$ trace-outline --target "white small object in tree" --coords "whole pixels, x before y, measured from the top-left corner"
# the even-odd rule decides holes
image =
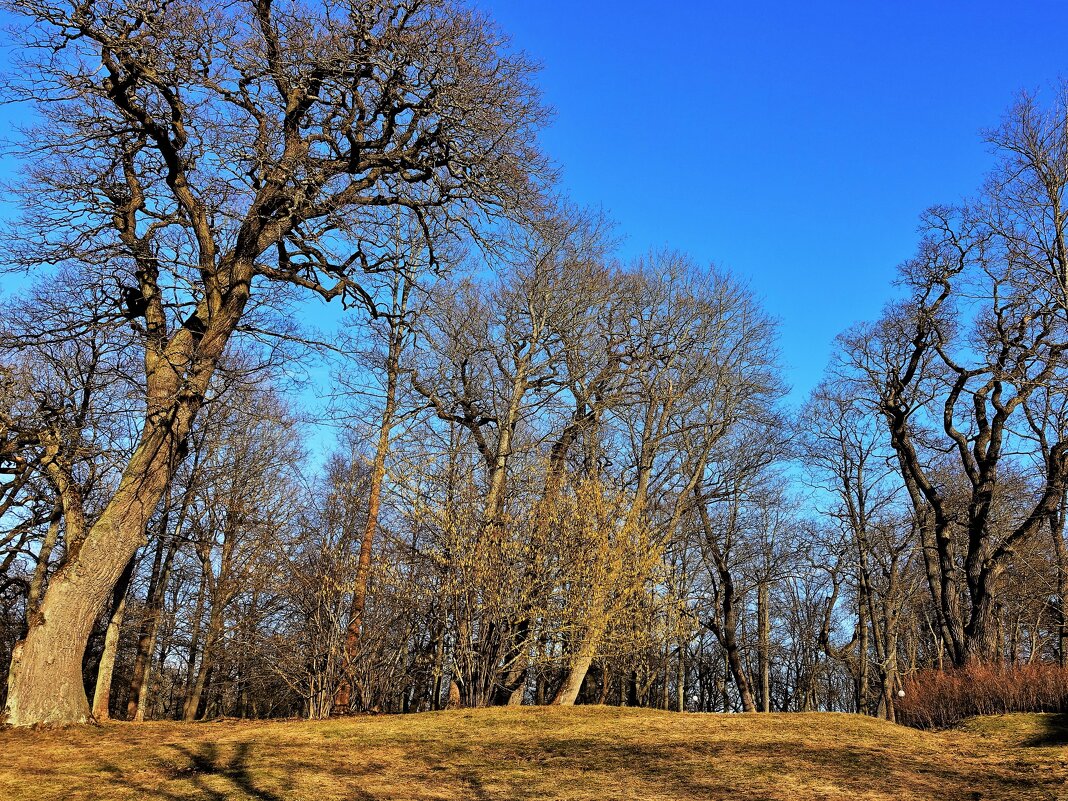
[[[905,692],[903,689],[899,689],[897,693],[898,697],[904,698],[903,697],[905,696]]]

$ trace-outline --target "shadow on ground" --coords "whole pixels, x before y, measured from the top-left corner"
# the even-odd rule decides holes
[[[451,743],[451,748],[408,749],[401,765],[385,765],[367,753],[336,751],[313,765],[305,762],[307,755],[288,754],[261,742],[233,742],[222,745],[204,741],[169,745],[173,758],[157,764],[166,781],[140,784],[137,775],[128,775],[108,766],[113,782],[140,797],[173,801],[245,799],[252,801],[285,801],[308,797],[291,785],[300,774],[315,773],[330,792],[341,792],[346,801],[373,801],[377,798],[453,798],[468,801],[534,801],[551,797],[563,785],[589,784],[589,798],[639,798],[652,790],[679,799],[760,799],[810,796],[804,782],[790,784],[800,777],[821,776],[824,792],[832,787],[845,798],[874,791],[892,797],[900,792],[912,798],[938,795],[963,801],[1030,798],[1035,788],[1035,777],[988,772],[977,791],[972,765],[949,760],[930,763],[912,756],[860,747],[794,742],[733,742],[731,738],[710,738],[703,742],[650,745],[550,735],[533,744],[493,745],[461,740]],[[1026,744],[1032,746],[1068,744],[1068,714],[1044,718],[1045,730]],[[735,766],[737,771],[707,771],[707,762],[714,758]],[[387,789],[380,781],[388,773],[395,773]],[[273,777],[263,775],[265,757]],[[618,794],[621,783],[635,792]]]
[[[1041,718],[1041,730],[1034,736],[1025,741],[1023,745],[1030,747],[1055,747],[1068,745],[1068,713],[1046,715]]]
[[[227,757],[214,742],[199,742],[192,745],[170,744],[177,757],[174,763],[168,762],[161,766],[168,779],[179,784],[175,790],[165,789],[155,782],[144,783],[109,764],[103,768],[111,776],[113,784],[131,790],[146,799],[165,799],[169,801],[188,801],[193,798],[208,801],[227,801],[231,799],[247,799],[251,801],[286,801],[287,797],[260,786],[255,779],[251,770],[254,760],[252,743],[240,742],[226,749]],[[373,797],[357,792],[352,801],[373,801]]]

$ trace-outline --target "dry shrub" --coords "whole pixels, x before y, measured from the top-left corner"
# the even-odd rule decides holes
[[[1011,665],[997,664],[981,664],[946,670],[921,670],[907,679],[903,687],[905,694],[896,704],[899,722],[922,729],[945,728],[953,726],[970,716],[1002,714],[1018,712],[1068,712],[1068,669],[1049,663]]]

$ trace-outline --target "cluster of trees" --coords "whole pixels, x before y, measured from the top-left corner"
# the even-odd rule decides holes
[[[879,321],[846,331],[825,379],[800,409],[787,408],[773,322],[741,280],[666,249],[621,265],[606,221],[561,201],[534,136],[545,117],[526,62],[485,17],[447,0],[353,0],[321,4],[5,1],[26,20],[27,63],[9,92],[35,107],[41,124],[25,131],[24,216],[8,235],[7,267],[31,274],[27,288],[4,301],[0,337],[0,700],[9,723],[220,716],[324,716],[355,711],[407,712],[460,705],[612,703],[690,710],[848,710],[894,718],[895,693],[911,670],[981,662],[1068,661],[1068,549],[1066,545],[1068,274],[1063,196],[1068,177],[1068,102],[1021,101],[990,136],[1000,162],[973,203],[929,210],[917,256],[902,267],[899,295]],[[351,310],[327,335],[306,322],[323,299]]]

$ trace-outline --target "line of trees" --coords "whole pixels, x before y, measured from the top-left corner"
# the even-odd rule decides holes
[[[40,124],[25,131],[24,217],[8,233],[7,268],[30,273],[29,288],[4,301],[0,333],[0,705],[12,725],[118,719],[303,716],[511,704],[611,703],[701,711],[844,710],[893,718],[902,678],[919,668],[1068,660],[1068,552],[1064,523],[1068,468],[1068,260],[1063,203],[1068,174],[1068,95],[1046,106],[1024,97],[989,136],[999,163],[973,202],[928,210],[917,255],[902,266],[898,296],[879,320],[843,333],[826,377],[799,410],[787,408],[774,322],[742,280],[665,249],[621,265],[608,223],[556,197],[551,166],[534,143],[544,117],[529,64],[484,16],[447,0],[354,0],[321,4],[5,1],[25,19],[26,64],[8,92],[36,108]],[[332,300],[351,310],[336,332],[316,332],[313,304]]]

